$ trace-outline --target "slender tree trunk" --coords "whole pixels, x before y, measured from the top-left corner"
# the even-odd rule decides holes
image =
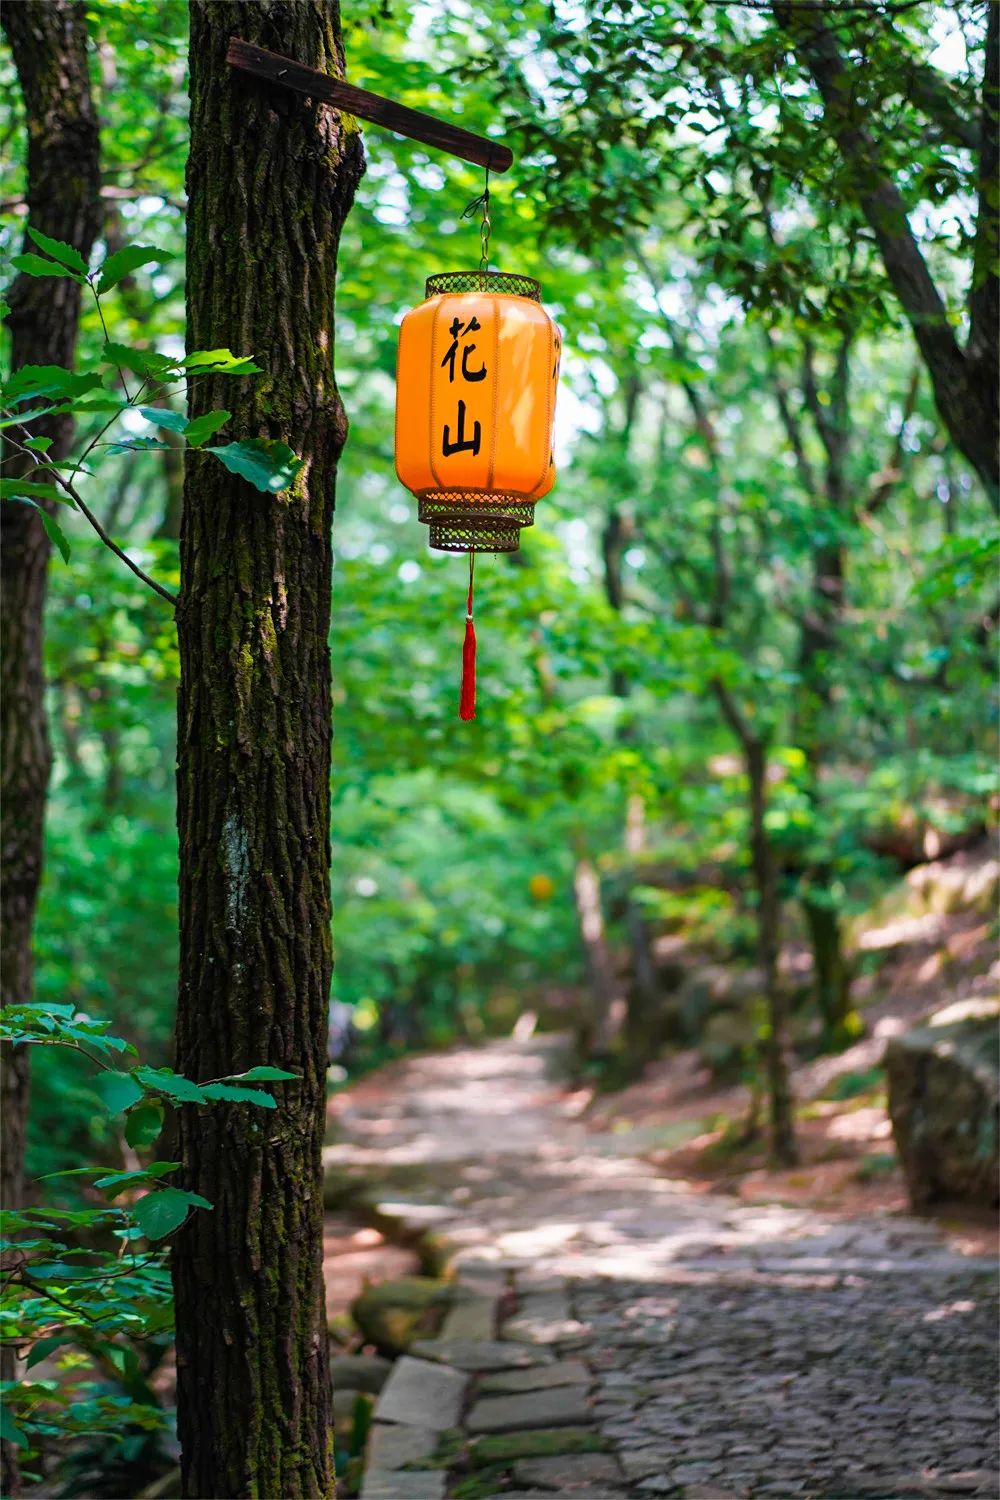
[[[841,925],[838,910],[827,900],[812,900],[807,892],[801,903],[808,927],[813,958],[815,994],[826,1037],[832,1043],[844,1041],[846,1023],[850,1008],[850,966],[844,954]],[[815,874],[822,885],[829,884],[830,871],[820,866]]]
[[[628,998],[628,1008],[625,1026],[629,1072],[639,1072],[649,1059],[652,1048],[661,1041],[664,1030],[660,989],[651,948],[650,933],[641,905],[630,889],[626,898],[626,923],[632,960],[632,990]],[[645,851],[645,802],[640,792],[633,792],[628,796],[625,832],[625,847],[629,862],[629,880],[633,879],[638,865]]]
[[[0,509],[0,817],[3,878],[0,902],[0,967],[3,1003],[28,1000],[32,992],[32,931],[42,866],[44,813],[51,758],[44,703],[43,614],[50,547],[37,513],[27,506],[6,502]],[[24,0],[3,10],[3,26],[12,50],[23,94],[28,127],[27,187],[30,225],[71,245],[88,259],[99,224],[99,140],[87,66],[85,7],[60,0]],[[22,274],[15,281],[9,295],[12,369],[27,364],[73,365],[82,289],[69,279],[34,279]],[[27,1049],[5,1050],[3,1060],[4,1141],[0,1165],[0,1200],[7,1209],[21,1204],[29,1077]],[[72,441],[73,419],[66,415],[38,420],[32,430],[53,439],[49,457],[64,457]],[[15,1446],[1,1444],[3,1494],[21,1494]],[[0,1355],[3,1379],[13,1378],[12,1354],[5,1348]],[[4,474],[16,475],[20,461],[10,459]],[[26,250],[37,248],[26,238]]]
[[[817,824],[831,816],[823,804],[821,775],[826,754],[825,719],[831,701],[833,665],[839,648],[846,600],[846,551],[841,541],[818,541],[813,550],[811,596],[801,626],[797,664],[800,682],[794,733],[806,756],[807,794]],[[801,903],[808,927],[813,960],[815,998],[828,1042],[842,1038],[850,1003],[850,967],[844,955],[841,918],[832,895],[832,872],[827,861],[821,860],[800,873],[806,888]],[[843,332],[825,403],[818,388],[811,343],[805,341],[802,388],[825,453],[822,499],[837,522],[851,513],[847,468],[850,438],[850,359],[855,333],[849,328]],[[811,473],[811,466],[801,457],[798,464],[803,477]]]
[[[767,740],[753,732],[737,700],[721,679],[715,679],[712,686],[723,716],[741,746],[749,784],[751,862],[758,900],[757,923],[759,962],[763,976],[768,1017],[768,1028],[765,1048],[772,1157],[778,1165],[793,1165],[797,1160],[789,1063],[787,1002],[778,970],[780,947],[780,909],[774,853],[766,827],[767,795]]]
[[[758,738],[744,738],[743,747],[749,782],[751,822],[751,858],[758,898],[758,945],[768,1011],[768,1034],[766,1047],[772,1156],[779,1165],[793,1165],[797,1160],[788,1056],[787,1021],[787,1002],[778,971],[780,944],[780,917],[775,860],[765,824],[767,788],[767,746]]]
[[[592,862],[578,846],[573,880],[574,896],[581,942],[584,952],[592,1009],[584,1045],[585,1056],[606,1057],[611,1053],[623,1027],[626,1011],[626,1002],[619,985],[606,939],[598,875]]]
[[[327,1009],[331,969],[329,828],[331,531],[335,472],[347,429],[332,370],[336,260],[341,229],[363,167],[360,136],[340,115],[235,75],[224,63],[229,37],[236,34],[323,71],[343,75],[339,11],[335,0],[191,0],[188,304],[188,348],[228,347],[254,356],[266,374],[240,382],[207,379],[194,387],[192,415],[223,406],[232,411],[231,436],[283,439],[306,460],[293,488],[277,497],[262,495],[205,456],[188,456],[181,538],[179,751],[180,943],[177,1067],[200,1080],[267,1063],[296,1072],[300,1081],[276,1087],[277,1112],[230,1104],[182,1119],[180,1137],[186,1184],[214,1202],[178,1235],[173,1257],[183,1494],[189,1497],[325,1497],[332,1494],[331,1411],[322,1269],[321,1147],[324,1127]]]

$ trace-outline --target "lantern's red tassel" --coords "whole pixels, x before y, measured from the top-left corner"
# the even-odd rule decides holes
[[[466,627],[463,648],[463,671],[461,689],[459,715],[462,720],[467,721],[475,718],[476,688],[476,639],[473,618],[473,603],[474,553],[470,553],[469,585],[467,603]]]

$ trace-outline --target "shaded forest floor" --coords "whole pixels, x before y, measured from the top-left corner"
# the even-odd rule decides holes
[[[545,1494],[711,1497],[812,1496],[841,1500],[997,1494],[993,1392],[996,1372],[993,1260],[966,1252],[936,1224],[900,1212],[898,1184],[890,1176],[829,1208],[830,1186],[808,1166],[798,1202],[756,1202],[755,1169],[713,1177],[701,1161],[709,1145],[666,1148],[649,1137],[672,1108],[691,1121],[713,1112],[681,1057],[641,1087],[659,1086],[659,1124],[620,1129],[622,1097],[594,1108],[560,1081],[566,1049],[560,1038],[540,1037],[407,1059],[365,1079],[333,1101],[336,1144],[327,1152],[330,1175],[356,1182],[373,1216],[415,1236],[430,1234],[464,1287],[492,1286],[494,1298],[479,1296],[479,1357],[447,1337],[416,1344],[395,1370],[424,1396],[415,1409],[383,1395],[376,1409],[376,1463],[363,1494],[382,1498]],[[378,1453],[399,1452],[399,1428],[424,1432],[422,1470],[382,1469]],[[520,1399],[499,1395],[513,1351],[528,1348],[541,1363],[514,1374]],[[426,1406],[439,1368],[453,1376],[440,1421]],[[796,1196],[788,1182],[772,1184],[772,1197]],[[965,1249],[985,1248],[973,1225]]]

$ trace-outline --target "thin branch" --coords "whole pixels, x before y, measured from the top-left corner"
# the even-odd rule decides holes
[[[751,746],[760,747],[764,744],[758,736],[754,735],[734,696],[721,678],[716,676],[711,679],[710,685],[718,702],[724,718],[734,734],[744,748],[748,750]]]
[[[82,499],[73,484],[64,479],[58,471],[38,462],[38,456],[8,436],[9,441],[22,452],[34,460],[37,467],[44,469],[50,474],[55,483],[67,493],[103,542],[137,577],[174,607],[179,603],[178,598],[142,570],[114,541],[105,530],[98,519]]]

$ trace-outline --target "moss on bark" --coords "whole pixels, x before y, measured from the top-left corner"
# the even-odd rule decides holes
[[[266,374],[237,382],[208,376],[193,385],[191,415],[224,406],[234,414],[220,440],[261,436],[286,440],[306,461],[291,492],[265,497],[206,456],[188,456],[181,535],[182,587],[178,618],[181,670],[178,746],[181,955],[176,1066],[201,1080],[266,1062],[295,1071],[301,1081],[276,1087],[276,1113],[234,1104],[184,1118],[179,1131],[187,1185],[214,1202],[178,1235],[173,1266],[177,1306],[178,1416],[185,1496],[311,1497],[332,1495],[331,1414],[322,1269],[322,1187],[326,1018],[331,968],[329,830],[331,529],[336,465],[347,431],[333,376],[335,270],[340,231],[363,167],[360,139],[345,132],[337,114],[233,74],[224,59],[234,33],[323,70],[341,73],[340,20],[333,0],[193,0],[191,11],[191,149],[189,164],[188,346],[252,353]]]

